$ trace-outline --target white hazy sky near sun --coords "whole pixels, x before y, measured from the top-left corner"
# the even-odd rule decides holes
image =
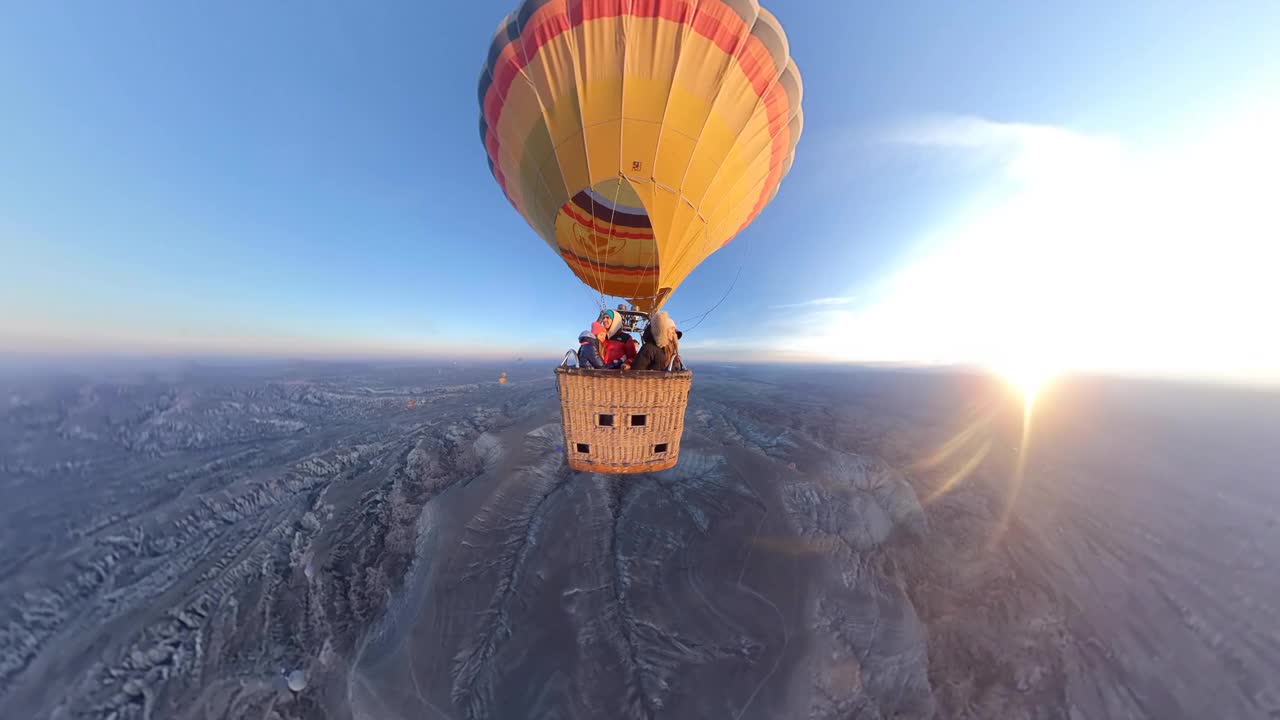
[[[850,360],[905,360],[980,363],[997,368],[1030,366],[1043,370],[1098,370],[1239,380],[1280,380],[1280,129],[1280,102],[1236,113],[1199,134],[1157,146],[1134,147],[1114,138],[1093,136],[1058,127],[998,122],[978,117],[936,116],[905,123],[888,136],[888,142],[947,161],[994,166],[998,200],[984,200],[952,225],[937,228],[925,242],[923,257],[889,278],[868,303],[853,307],[816,304],[800,323],[806,334],[788,343],[798,353],[824,347],[824,356]]]

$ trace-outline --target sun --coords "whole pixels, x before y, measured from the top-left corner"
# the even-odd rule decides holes
[[[1009,384],[1022,394],[1025,404],[1029,407],[1033,404],[1037,396],[1045,386],[1053,380],[1058,373],[1049,363],[1020,360],[1022,361],[998,364],[994,365],[992,369]]]

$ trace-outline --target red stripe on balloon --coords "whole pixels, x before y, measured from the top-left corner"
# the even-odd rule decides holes
[[[597,232],[624,239],[642,239],[653,240],[655,236],[651,233],[631,233],[615,229],[611,230],[597,225],[592,218],[581,216],[574,212],[570,205],[566,204],[560,210],[583,226],[587,226]]]

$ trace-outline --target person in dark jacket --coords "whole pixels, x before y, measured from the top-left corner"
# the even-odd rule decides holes
[[[675,352],[675,347],[664,348],[659,346],[654,338],[652,330],[652,323],[642,333],[643,344],[632,364],[632,370],[652,370],[663,371],[668,370]],[[677,338],[682,337],[682,333],[676,329],[675,333]]]
[[[642,334],[642,345],[632,366],[632,370],[665,370],[665,367],[661,367],[661,351],[654,341],[650,326],[646,326]]]
[[[620,358],[611,363],[605,363],[603,349],[607,331],[601,323],[593,322],[590,330],[584,331],[579,335],[580,346],[578,352],[578,364],[580,368],[611,369],[618,369],[624,367],[625,358]]]

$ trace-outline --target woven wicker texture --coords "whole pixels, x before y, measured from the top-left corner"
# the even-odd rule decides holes
[[[674,466],[677,461],[692,373],[687,370],[672,372],[650,371],[613,371],[560,367],[556,372],[569,465],[573,470],[621,474],[656,471]],[[586,446],[586,452],[581,452],[580,445]]]

